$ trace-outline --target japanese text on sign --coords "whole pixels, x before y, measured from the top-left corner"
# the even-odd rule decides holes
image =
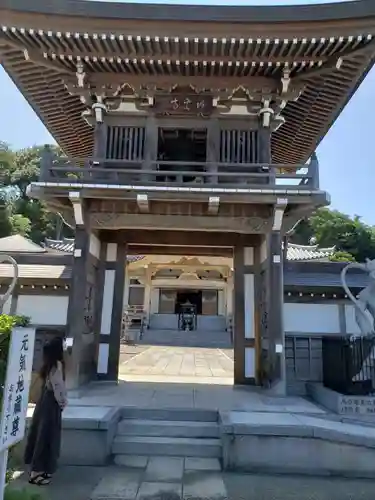
[[[25,427],[29,395],[30,382],[32,369],[35,338],[35,328],[14,328],[11,337],[8,359],[6,380],[4,388],[1,427],[1,433],[0,450],[8,448],[23,439],[25,431]]]
[[[340,414],[346,414],[375,415],[375,398],[371,396],[362,396],[364,397],[356,396],[342,396],[340,403]]]
[[[157,113],[172,114],[192,114],[196,115],[203,114],[207,115],[213,112],[213,103],[212,96],[195,94],[187,95],[170,95],[160,95],[155,97],[155,102],[154,107]]]

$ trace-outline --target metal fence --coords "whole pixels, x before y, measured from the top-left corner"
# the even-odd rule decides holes
[[[323,377],[323,382],[324,386],[345,395],[367,395],[374,392],[375,360],[375,336],[347,337],[327,337],[322,339]]]

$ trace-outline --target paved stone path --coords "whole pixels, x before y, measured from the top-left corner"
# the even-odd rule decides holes
[[[177,461],[171,469],[168,480],[162,463],[153,461],[148,469],[140,471],[113,467],[102,468],[98,467],[64,467],[60,468],[52,484],[46,488],[30,487],[34,492],[42,493],[45,500],[87,500],[100,498],[107,500],[181,500],[251,500],[374,500],[374,482],[369,480],[334,478],[324,478],[304,476],[276,476],[256,474],[223,473],[187,470],[182,471]],[[22,476],[12,487],[23,488],[27,482]],[[162,496],[156,493],[161,488],[166,493]]]
[[[255,388],[212,383],[202,384],[197,377],[194,383],[190,383],[188,378],[187,383],[176,383],[168,377],[161,380],[151,380],[147,382],[142,382],[127,380],[113,386],[92,384],[83,389],[79,397],[69,394],[69,404],[66,412],[70,412],[70,408],[79,407],[81,412],[83,407],[134,406],[140,408],[159,408],[208,409],[226,411],[235,411],[288,413],[325,414],[325,411],[313,403],[301,397],[279,397],[268,395],[266,391],[261,392]],[[209,379],[215,381],[214,376]]]
[[[214,348],[151,346],[142,350],[138,350],[130,345],[127,350],[123,345],[120,357],[119,375],[121,380],[134,381],[161,381],[203,383],[229,385],[233,384],[233,374],[234,366],[231,351]]]

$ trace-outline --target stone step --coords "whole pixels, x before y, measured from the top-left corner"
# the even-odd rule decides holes
[[[161,437],[139,436],[116,436],[112,445],[112,454],[117,455],[169,456],[182,457],[221,458],[221,439],[184,438],[178,437]]]
[[[151,462],[156,460],[162,463],[168,462],[168,460],[175,460],[177,457],[170,457],[168,458],[157,456],[150,457],[145,455],[115,455],[114,460],[114,464],[129,469],[139,469],[144,470]],[[219,458],[187,457],[179,457],[183,460],[184,470],[188,472],[196,471],[207,472],[218,472],[222,470],[221,464]],[[170,465],[166,470],[170,469]],[[169,471],[170,474],[173,471]]]
[[[207,422],[218,422],[218,411],[216,410],[172,408],[146,408],[129,407],[121,409],[121,419],[157,420],[160,421]]]
[[[122,436],[126,435],[135,436],[174,437],[199,438],[219,438],[219,425],[215,422],[183,421],[155,420],[137,419],[124,419],[118,423],[117,435]]]

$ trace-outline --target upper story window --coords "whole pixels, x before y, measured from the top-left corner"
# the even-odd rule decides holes
[[[109,159],[115,159],[133,161],[139,161],[144,159],[145,127],[112,126],[108,126],[107,136],[106,157]]]
[[[258,163],[258,132],[255,130],[221,130],[220,141],[220,152],[219,161],[223,163],[227,162],[230,163]]]

